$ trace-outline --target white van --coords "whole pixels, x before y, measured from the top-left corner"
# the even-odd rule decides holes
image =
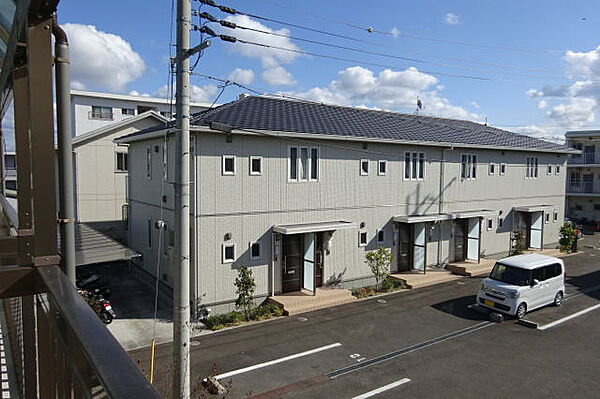
[[[493,268],[488,278],[483,279],[478,296],[478,305],[522,318],[526,312],[552,303],[557,306],[561,305],[565,291],[565,271],[564,262],[560,259],[553,257],[536,254],[528,254],[509,257],[499,260]]]

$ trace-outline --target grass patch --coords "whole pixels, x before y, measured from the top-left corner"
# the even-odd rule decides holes
[[[378,294],[391,292],[407,288],[403,280],[388,277],[381,283],[381,290],[377,291],[371,287],[365,287],[357,288],[352,290],[352,295],[360,299],[378,295]]]

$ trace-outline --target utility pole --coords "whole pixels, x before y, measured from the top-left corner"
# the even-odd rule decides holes
[[[189,99],[190,65],[188,52],[190,43],[191,13],[191,0],[177,0],[176,40],[176,119],[175,186],[176,262],[174,266],[175,275],[174,310],[174,349],[173,358],[174,362],[173,389],[173,399],[189,399],[191,394],[190,379],[190,281],[190,158],[190,124]]]

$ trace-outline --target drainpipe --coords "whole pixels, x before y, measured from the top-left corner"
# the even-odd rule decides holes
[[[438,213],[441,214],[443,213],[443,203],[444,181],[445,157],[444,159],[445,151],[443,147],[441,150],[440,171],[439,187],[438,200]],[[442,233],[442,229],[443,221],[440,221],[439,226],[438,236],[437,255],[437,261],[438,267],[441,263],[442,239],[443,238]]]
[[[71,136],[71,113],[70,90],[70,70],[69,47],[66,33],[59,25],[54,14],[52,22],[52,33],[55,39],[55,67],[57,118],[58,158],[59,202],[59,208],[58,221],[60,226],[61,250],[63,269],[71,282],[75,285],[75,249],[74,178]]]

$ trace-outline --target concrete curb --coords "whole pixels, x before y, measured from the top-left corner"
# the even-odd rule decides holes
[[[517,323],[529,328],[537,329],[538,327],[538,323],[533,322],[525,319],[519,319],[517,322]]]

